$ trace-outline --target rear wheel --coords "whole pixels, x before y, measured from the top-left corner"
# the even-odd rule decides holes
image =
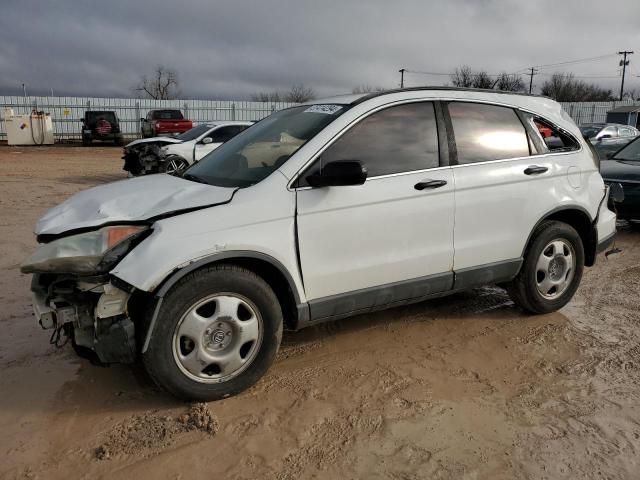
[[[161,306],[147,351],[143,355],[144,364],[150,375],[157,384],[175,396],[189,400],[216,400],[237,394],[254,384],[267,370],[275,358],[282,336],[282,312],[276,296],[266,282],[251,271],[233,265],[219,265],[198,271],[185,277],[166,295]]]
[[[564,223],[555,221],[544,221],[535,231],[525,254],[523,266],[517,277],[506,285],[507,291],[514,302],[528,312],[537,314],[551,312],[557,310],[565,305],[570,301],[578,287],[582,276],[584,265],[584,250],[581,238],[574,228]]]

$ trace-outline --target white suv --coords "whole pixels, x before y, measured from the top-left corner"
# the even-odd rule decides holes
[[[333,98],[276,112],[231,139],[187,170],[182,178],[161,174],[120,181],[80,192],[46,214],[35,227],[41,247],[22,266],[23,272],[33,273],[34,308],[41,325],[71,337],[78,352],[92,355],[102,362],[132,362],[140,355],[150,375],[162,387],[181,398],[209,400],[235,394],[257,382],[274,360],[284,328],[295,329],[359,313],[419,301],[494,282],[505,286],[515,303],[530,313],[552,312],[569,302],[579,284],[585,266],[593,266],[597,254],[613,242],[616,220],[593,151],[558,103],[542,97],[449,88],[421,88]]]

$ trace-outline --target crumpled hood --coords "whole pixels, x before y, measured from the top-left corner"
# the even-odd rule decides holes
[[[124,147],[126,149],[138,145],[148,143],[160,143],[173,144],[182,143],[183,141],[179,139],[171,137],[152,137],[150,138],[138,139],[131,142]]]
[[[155,174],[118,181],[88,189],[75,194],[59,205],[51,209],[37,222],[35,230],[36,235],[55,235],[74,230],[96,227],[109,223],[153,220],[154,218],[182,211],[208,207],[230,202],[236,189],[219,187],[193,182],[165,174]]]

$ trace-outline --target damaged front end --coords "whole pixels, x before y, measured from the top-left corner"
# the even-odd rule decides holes
[[[125,147],[123,157],[124,163],[123,170],[127,171],[134,176],[150,174],[163,172],[164,160],[164,154],[161,148],[166,144],[159,142],[149,142],[147,143],[142,143]]]
[[[133,290],[107,273],[151,231],[147,225],[119,225],[53,239],[41,245],[36,251],[21,267],[22,273],[33,273],[32,290],[34,312],[41,328],[52,330],[51,343],[61,346],[70,338],[78,354],[100,363],[133,363],[136,358],[136,333],[129,309],[129,303]]]
[[[71,339],[73,347],[79,355],[88,358],[95,363],[134,363],[137,353],[135,327],[128,311],[128,304],[131,294],[116,287],[105,278],[87,278],[50,274],[34,274],[32,285],[32,296],[35,315],[41,327],[52,331],[50,343],[61,346]]]

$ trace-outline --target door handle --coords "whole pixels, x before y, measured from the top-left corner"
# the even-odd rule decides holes
[[[439,188],[446,185],[448,181],[442,180],[436,180],[426,179],[414,185],[414,188],[419,191],[427,189],[434,189]]]
[[[523,172],[527,175],[541,174],[547,172],[548,168],[546,167],[533,165],[528,167]]]

